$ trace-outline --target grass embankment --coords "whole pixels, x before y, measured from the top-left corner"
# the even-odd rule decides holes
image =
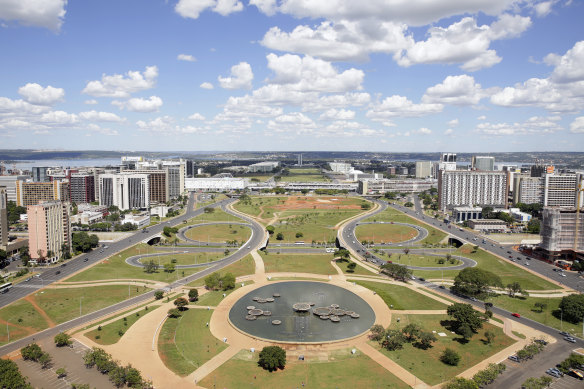
[[[402,242],[412,239],[417,236],[418,232],[414,228],[406,226],[393,224],[361,224],[356,227],[355,232],[357,238],[361,243],[363,240],[372,241],[376,244],[388,244]]]
[[[559,289],[558,286],[503,259],[493,255],[479,248],[475,253],[472,245],[467,244],[452,252],[453,255],[460,255],[477,261],[477,267],[486,270],[491,271],[500,276],[503,284],[504,285],[515,282],[519,282],[522,287],[527,290],[552,290]],[[442,274],[441,271],[424,271],[417,270],[413,272],[417,276],[429,278],[441,278]],[[456,270],[443,270],[444,279],[453,279],[460,272]]]
[[[448,380],[466,370],[474,365],[514,343],[512,339],[506,336],[501,328],[485,322],[482,329],[472,337],[468,343],[461,342],[459,336],[452,333],[440,323],[450,318],[446,315],[413,315],[393,314],[391,328],[400,329],[411,323],[415,323],[421,326],[424,331],[435,331],[439,333],[444,333],[448,336],[443,337],[436,334],[437,340],[430,349],[424,350],[414,347],[410,343],[406,343],[402,350],[390,351],[379,347],[378,342],[370,342],[384,354],[422,380],[431,386]],[[458,366],[449,366],[440,361],[440,356],[446,348],[452,349],[459,354],[461,358]],[[495,337],[492,344],[487,344],[484,334],[487,329],[495,333]]]
[[[200,296],[197,302],[195,302],[196,305],[205,306],[215,306],[219,304],[224,298],[233,292],[241,287],[241,283],[236,283],[234,289],[230,289],[225,291],[223,290],[210,291]],[[253,284],[253,281],[246,281],[243,285],[248,285]]]
[[[101,330],[97,328],[84,334],[88,338],[97,343],[103,345],[109,345],[117,343],[131,326],[143,316],[159,307],[160,306],[150,306],[138,312],[132,313],[127,313],[114,322],[101,326]]]
[[[293,273],[309,273],[329,275],[337,274],[337,272],[331,264],[332,254],[269,254],[262,253],[262,257],[266,273],[292,272]]]
[[[394,310],[437,310],[446,309],[447,305],[412,290],[404,286],[368,281],[355,281],[356,283],[373,291],[379,295],[390,308],[392,305]]]
[[[126,299],[146,292],[151,289],[132,285],[129,290],[126,285],[111,285],[109,286],[98,286],[79,288],[45,289],[19,300],[8,306],[0,309],[0,321],[8,323],[11,341],[24,337],[53,326],[75,318],[79,316],[93,312],[117,303]],[[8,339],[8,334],[6,330],[6,323],[0,329],[0,343],[6,343]]]
[[[241,219],[226,212],[219,208],[213,208],[213,211],[210,213],[203,213],[199,215],[188,220],[187,223],[184,223],[176,227],[181,228],[187,226],[210,222],[246,222]]]
[[[387,259],[392,261],[394,263],[410,266],[425,267],[448,267],[460,265],[462,262],[454,258],[452,263],[446,260],[446,252],[441,256],[422,255],[416,254],[392,253]],[[444,259],[444,263],[440,264],[439,261],[440,259]],[[385,259],[383,255],[379,255],[383,259]]]
[[[247,256],[232,264],[225,267],[218,272],[224,274],[230,272],[236,277],[247,275],[251,275],[255,273],[255,261],[251,255],[247,255]],[[190,283],[186,285],[188,286],[195,287],[204,285],[204,278],[201,278]]]
[[[428,236],[421,241],[415,243],[421,247],[425,244],[430,245],[436,245],[446,238],[447,234],[441,231],[421,222],[416,219],[412,218],[398,210],[389,207],[384,211],[366,219],[363,221],[369,222],[376,221],[408,223],[422,227],[428,230]]]
[[[121,279],[140,279],[167,282],[171,282],[177,279],[176,271],[168,273],[160,269],[156,272],[152,273],[146,273],[143,268],[128,265],[125,261],[128,257],[141,254],[152,253],[158,252],[155,247],[150,246],[146,244],[139,244],[114,255],[103,261],[67,279],[68,282]],[[184,269],[178,270],[180,277],[190,275],[203,270],[202,268],[196,268],[194,269]],[[171,261],[171,256],[161,256],[161,265]]]
[[[192,227],[185,232],[185,236],[190,239],[202,242],[223,243],[230,241],[236,240],[239,242],[244,242],[248,240],[251,235],[251,231],[249,227],[238,225],[219,224],[217,225],[203,225],[199,227]]]
[[[214,356],[227,347],[227,345],[212,335],[207,325],[213,312],[212,310],[194,309],[190,309],[182,312],[182,316],[178,318],[170,318],[166,320],[160,331],[160,335],[158,341],[158,348],[159,356],[168,368],[180,376],[185,376],[191,373]]]
[[[320,388],[324,389],[349,388],[383,388],[404,389],[409,387],[388,371],[365,355],[358,352],[354,355],[350,354],[350,349],[332,352],[327,362],[309,358],[301,362],[288,360],[285,369],[274,372],[268,372],[257,365],[259,351],[252,355],[248,350],[243,350],[211,373],[201,381],[200,385],[209,388],[215,387],[220,388]]]
[[[365,275],[369,276],[378,275],[380,274],[377,272],[373,272],[366,269],[365,267],[357,265],[351,272],[348,267],[348,265],[353,261],[337,261],[336,264],[343,272],[344,273],[349,276],[352,275]]]

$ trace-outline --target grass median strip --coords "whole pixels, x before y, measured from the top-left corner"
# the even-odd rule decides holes
[[[362,281],[355,281],[357,284],[369,289],[379,295],[390,308],[392,305],[394,310],[435,310],[446,309],[447,305],[412,290],[404,286],[397,285],[378,282]]]
[[[115,321],[97,328],[84,334],[87,337],[96,343],[103,345],[109,345],[117,343],[131,326],[143,316],[158,308],[160,306],[149,306],[147,309],[145,308],[137,312],[133,313],[126,312],[121,318]]]

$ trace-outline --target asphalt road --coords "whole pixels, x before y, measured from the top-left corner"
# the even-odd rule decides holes
[[[186,215],[182,215],[164,223],[149,228],[147,233],[138,232],[132,236],[111,244],[103,253],[97,252],[90,253],[90,260],[84,262],[85,255],[79,257],[72,260],[62,269],[60,274],[55,274],[56,269],[46,270],[34,281],[24,282],[25,286],[16,285],[7,293],[2,296],[1,304],[3,306],[36,291],[49,283],[59,280],[73,273],[108,257],[133,245],[137,242],[154,236],[161,232],[164,226],[177,226],[184,220],[200,215],[204,209],[193,210],[194,204],[194,193],[190,194]],[[59,333],[120,310],[154,299],[154,290],[100,310],[74,319],[0,347],[0,355],[5,355],[23,347],[36,339],[53,336]],[[252,235],[246,244],[233,254],[216,264],[195,274],[178,280],[167,287],[168,290],[177,288],[208,275],[246,256],[253,250],[260,247],[263,243],[265,238],[265,230],[260,224],[249,218],[234,214],[224,206],[236,200],[228,199],[213,204],[208,207],[220,207],[225,211],[246,221],[252,226]],[[42,280],[43,284],[38,283],[38,279]]]

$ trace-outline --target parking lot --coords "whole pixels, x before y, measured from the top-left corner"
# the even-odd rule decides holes
[[[94,368],[89,369],[84,366],[82,357],[88,348],[75,340],[71,347],[65,347],[57,348],[54,344],[53,340],[49,339],[48,341],[38,342],[42,349],[50,354],[53,362],[51,367],[46,369],[41,368],[40,363],[20,359],[15,361],[18,365],[23,375],[26,375],[33,387],[38,388],[70,389],[72,384],[90,384],[91,388],[104,389],[114,388],[107,376],[100,373]],[[66,369],[67,375],[63,378],[57,378],[56,370],[62,367]]]
[[[584,388],[584,382],[570,375],[565,374],[562,378],[553,378],[554,381],[550,387],[552,389],[567,389]]]

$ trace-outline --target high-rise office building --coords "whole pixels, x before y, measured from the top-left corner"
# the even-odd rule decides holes
[[[494,169],[495,158],[494,157],[484,156],[473,156],[471,162],[471,169],[473,170],[488,171],[493,171]]]
[[[415,167],[415,177],[418,178],[424,178],[431,177],[432,175],[432,162],[430,161],[417,161]]]
[[[47,171],[48,171],[49,167],[32,167],[32,174],[33,182],[49,182],[50,178]]]
[[[17,181],[25,181],[31,177],[23,175],[12,175],[10,176],[0,176],[0,186],[5,187],[6,189],[7,197],[8,201],[12,201],[16,202],[16,185]]]
[[[71,201],[77,203],[77,204],[94,202],[96,197],[95,194],[95,178],[93,174],[87,173],[74,173],[69,176],[71,194],[70,195]]]
[[[553,207],[557,206],[564,207],[572,207],[576,206],[576,192],[579,181],[579,175],[573,174],[567,174],[563,175],[559,174],[546,174],[543,179],[544,184],[543,201],[543,205],[546,207]]]
[[[67,202],[55,201],[45,201],[35,205],[29,205],[27,209],[29,236],[29,252],[31,260],[39,262],[42,258],[49,262],[55,262],[64,256],[64,249],[70,250],[71,245],[70,204]]]
[[[558,207],[547,207],[542,211],[541,236],[542,240],[540,246],[548,260],[567,259],[577,259],[584,260],[584,235],[583,231],[584,225],[584,212],[577,212],[575,207],[568,208]]]
[[[32,182],[16,181],[16,202],[18,206],[24,206],[35,205],[42,201],[59,200],[69,202],[70,200],[70,186],[68,181],[64,180],[63,181],[41,182]]]
[[[464,171],[460,170],[448,171],[440,171],[438,183],[439,207],[442,211],[458,206],[480,206],[507,207],[508,187],[508,176],[507,172],[492,171]]]
[[[194,170],[194,164],[192,160],[187,160],[185,161],[186,169],[186,176],[189,178],[191,178],[196,174]]]
[[[539,204],[543,204],[544,183],[544,179],[541,177],[521,177],[515,180],[515,183],[513,193],[513,201],[516,205],[517,203],[532,204],[536,203]]]
[[[114,205],[123,210],[146,208],[150,207],[150,193],[149,178],[147,174],[124,172],[117,174],[103,174],[99,176],[99,197],[100,205],[110,206]]]

